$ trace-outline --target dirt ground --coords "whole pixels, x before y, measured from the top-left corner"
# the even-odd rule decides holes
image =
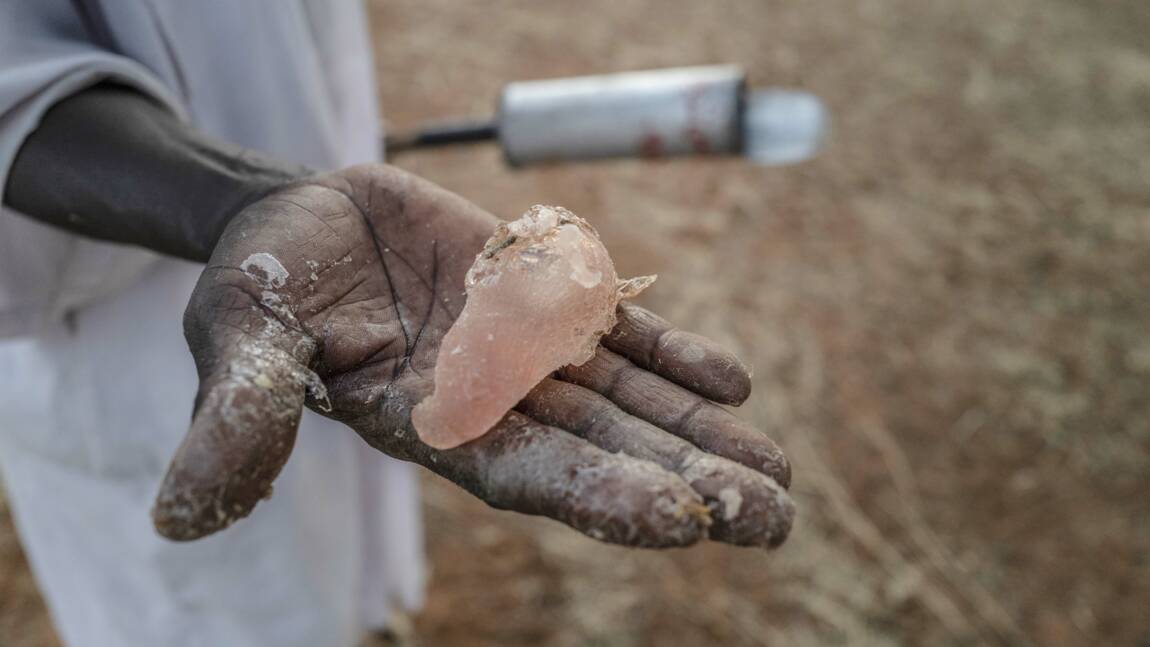
[[[664,552],[636,552],[600,545],[550,522],[489,510],[451,486],[424,479],[432,575],[430,601],[414,625],[421,645],[783,645],[1150,644],[1150,49],[1150,5],[1143,0],[863,0],[752,1],[604,0],[570,3],[377,0],[371,2],[384,108],[391,126],[491,111],[499,86],[506,80],[701,63],[741,62],[757,84],[803,87],[822,96],[833,112],[834,134],[820,159],[799,166],[764,170],[734,161],[625,162],[511,172],[491,148],[413,154],[394,160],[510,218],[535,202],[561,203],[595,222],[619,261],[622,274],[660,273],[644,301],[676,322],[736,347],[754,368],[756,396],[739,412],[776,437],[793,459],[800,518],[789,542],[776,553],[712,546]],[[51,645],[51,632],[9,527],[0,525],[0,645]]]

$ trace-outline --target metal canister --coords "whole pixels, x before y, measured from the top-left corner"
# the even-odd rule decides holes
[[[498,116],[498,133],[507,161],[513,165],[580,159],[645,156],[652,157],[699,153],[740,154],[743,150],[743,117],[746,83],[745,74],[738,66],[709,66],[511,83],[502,92]]]

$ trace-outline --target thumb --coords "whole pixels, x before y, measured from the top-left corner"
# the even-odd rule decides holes
[[[171,540],[186,541],[212,534],[248,515],[260,500],[270,497],[273,483],[292,451],[304,402],[309,393],[322,401],[326,398],[319,378],[306,367],[315,353],[316,343],[301,332],[259,314],[259,308],[235,308],[236,302],[246,300],[247,294],[238,290],[222,301],[217,294],[206,300],[194,297],[185,320],[185,331],[200,374],[200,384],[191,426],[172,460],[151,512],[157,532]],[[219,318],[213,316],[220,302],[232,301]],[[255,314],[249,321],[235,321],[237,311]],[[212,307],[196,308],[196,302],[210,301]]]

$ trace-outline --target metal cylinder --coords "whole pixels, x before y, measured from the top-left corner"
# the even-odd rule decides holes
[[[507,162],[513,165],[578,159],[711,153],[739,154],[744,146],[742,118],[746,76],[738,66],[709,66],[510,83],[501,94],[498,118],[499,136]]]

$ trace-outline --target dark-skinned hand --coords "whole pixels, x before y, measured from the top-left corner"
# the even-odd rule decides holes
[[[550,517],[602,541],[641,547],[686,546],[705,538],[741,545],[776,546],[786,538],[793,515],[789,465],[774,442],[715,403],[739,405],[751,391],[748,372],[733,356],[706,338],[677,330],[651,312],[627,303],[619,308],[619,322],[587,364],[562,369],[539,386],[485,436],[452,450],[437,451],[421,443],[410,423],[411,408],[430,393],[439,342],[463,306],[465,272],[498,223],[495,217],[460,197],[392,167],[370,164],[293,183],[250,205],[229,223],[197,285],[185,316],[185,332],[201,379],[192,424],[170,467],[152,513],[157,530],[171,539],[190,540],[215,532],[250,513],[259,500],[271,495],[272,483],[289,456],[304,405],[350,426],[371,446],[394,457],[423,465],[497,508]]]

